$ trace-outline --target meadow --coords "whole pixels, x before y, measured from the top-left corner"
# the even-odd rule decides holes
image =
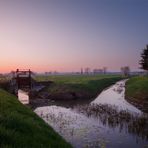
[[[104,74],[106,75],[100,74],[93,75],[93,74],[91,75],[52,75],[44,76],[46,75],[37,76],[36,75],[35,80],[40,81],[49,81],[47,80],[53,81],[60,84],[64,83],[64,84],[68,83],[67,84],[71,83],[69,84],[79,84],[86,83],[91,80],[98,80],[106,78],[113,78],[120,77],[120,75]]]

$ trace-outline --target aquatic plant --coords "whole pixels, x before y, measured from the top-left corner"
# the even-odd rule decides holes
[[[131,113],[127,110],[119,110],[118,107],[106,104],[92,104],[90,105],[84,105],[82,106],[78,105],[78,106],[74,108],[74,110],[87,116],[88,117],[99,118],[98,122],[99,121],[104,125],[114,128],[118,127],[120,131],[125,130],[129,133],[141,137],[144,139],[148,140],[148,114],[145,114]]]

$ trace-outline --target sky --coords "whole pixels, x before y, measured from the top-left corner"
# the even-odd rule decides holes
[[[9,72],[18,68],[23,69],[30,69],[37,72],[52,71],[66,72],[71,71],[80,71],[81,67],[90,67],[91,69],[98,68],[107,67],[109,71],[120,71],[120,66],[130,66],[131,70],[138,70],[139,66],[140,54],[148,42],[148,0],[0,0],[0,73]]]

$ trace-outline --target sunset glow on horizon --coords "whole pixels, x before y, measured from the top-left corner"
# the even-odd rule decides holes
[[[18,68],[23,69],[30,69],[37,72],[52,71],[66,72],[71,71],[80,71],[81,68],[90,67],[91,69],[98,68],[107,67],[109,71],[120,71],[120,67],[125,66],[130,66],[131,70],[138,70],[141,50],[148,42],[148,0],[111,0],[113,1],[105,0],[49,0],[51,1],[43,0],[0,0],[0,73],[9,72]]]

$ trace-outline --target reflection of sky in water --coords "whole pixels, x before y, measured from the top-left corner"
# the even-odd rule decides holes
[[[74,147],[96,146],[101,146],[118,147],[122,147],[121,145],[130,147],[134,146],[135,147],[139,147],[140,142],[141,142],[140,138],[137,138],[139,142],[139,144],[136,144],[136,138],[136,137],[133,136],[128,134],[127,131],[122,130],[124,131],[119,132],[119,128],[118,127],[114,128],[109,128],[108,126],[104,126],[98,119],[90,118],[92,117],[89,118],[84,115],[80,113],[74,112],[73,110],[62,107],[52,106],[48,107],[44,107],[38,108],[34,111],[40,116],[49,124],[61,135],[68,141],[71,142]]]
[[[23,104],[29,104],[29,98],[28,93],[23,91],[24,90],[18,90],[18,97],[19,101]]]
[[[141,111],[129,103],[124,99],[125,95],[124,96],[125,90],[125,86],[124,88],[126,80],[122,81],[117,82],[115,85],[114,85],[108,89],[102,92],[92,103],[101,104],[109,104],[117,106],[119,109],[124,110],[128,110],[132,112],[135,112],[140,113]]]
[[[74,109],[67,108],[63,107],[59,107],[54,105],[55,106],[41,107],[36,109],[35,112],[40,116],[49,124],[61,135],[75,147],[79,148],[80,147],[109,147],[114,148],[118,147],[122,148],[129,147],[133,147],[135,148],[142,147],[146,144],[148,144],[148,142],[141,140],[141,138],[136,136],[133,134],[129,134],[126,128],[120,131],[119,125],[113,128],[112,126],[112,128],[108,125],[103,125],[103,124],[99,118],[89,117],[88,117],[84,114],[82,112],[78,112]],[[128,109],[129,111],[136,112],[140,112],[140,111],[128,103],[124,100],[124,82],[126,81],[122,81],[117,83],[117,84],[102,92],[93,103],[105,103],[105,104],[109,102],[109,104],[117,105],[120,109]],[[103,99],[104,96],[104,101]]]

